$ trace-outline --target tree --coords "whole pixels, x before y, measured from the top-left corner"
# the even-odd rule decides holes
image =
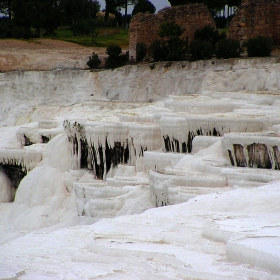
[[[14,26],[23,27],[21,28],[26,28],[30,29],[31,25],[32,18],[30,15],[30,9],[32,9],[32,5],[31,0],[13,0],[11,7],[13,14],[13,19],[12,19]]]
[[[216,44],[217,44],[219,40],[224,39],[226,36],[225,32],[220,34],[218,30],[208,25],[202,28],[195,31],[195,40],[202,41],[206,41],[210,43],[211,43],[213,52],[213,54],[216,48]]]
[[[117,8],[119,4],[118,1],[119,0],[105,0],[105,21],[108,21],[109,15],[110,13],[115,14],[117,12]]]
[[[237,7],[241,5],[242,1],[243,0],[227,0],[227,5],[230,7],[235,7],[236,6]]]
[[[120,67],[125,65],[128,59],[128,52],[124,55],[122,55],[122,50],[120,46],[116,45],[110,45],[106,50],[106,54],[108,54],[108,58],[104,59],[106,60],[105,65],[106,68],[115,68]]]
[[[8,16],[9,20],[10,24],[12,20],[12,10],[11,8],[12,4],[12,0],[0,0],[0,13],[4,14],[4,15]]]
[[[206,0],[202,1],[210,10],[214,14],[220,10],[224,8],[227,3],[227,0]]]
[[[202,3],[206,5],[210,10],[218,10],[225,6],[227,4],[227,0],[191,0],[167,0],[170,2],[171,6],[188,5],[186,4],[197,3]]]
[[[196,2],[197,4],[199,1],[181,0],[167,0],[169,1],[171,6],[175,6],[184,5]]]
[[[127,12],[128,5],[135,5],[137,1],[138,0],[118,0],[119,4],[118,5],[123,8],[125,9],[124,22],[126,29],[128,25],[127,26],[127,21],[128,17]]]
[[[169,61],[177,61],[181,59],[183,55],[187,53],[188,47],[188,39],[186,38],[181,39],[180,36],[183,34],[184,30],[182,27],[174,22],[167,22],[162,23],[159,27],[158,35],[161,39],[161,41],[157,40],[153,43],[150,49],[154,61],[166,60]]]
[[[147,0],[138,0],[137,4],[134,7],[133,12],[132,10],[132,15],[134,15],[138,13],[142,13],[149,12],[152,14],[154,14],[156,10],[155,6],[149,1]]]
[[[93,0],[61,0],[60,3],[60,7],[64,20],[67,24],[73,24],[77,22],[78,21],[82,21],[88,19],[95,19],[96,17],[97,12],[100,11],[100,7],[101,7],[100,3],[96,0],[92,1]]]
[[[56,0],[47,0],[43,1],[37,0],[33,0],[30,6],[31,10],[30,9],[30,13],[32,16],[32,23],[31,21],[32,26],[36,28],[39,32],[41,37],[43,36],[43,32],[44,30],[46,34],[50,34],[54,33],[54,30],[59,26],[60,22],[60,10],[58,6],[58,4]]]
[[[87,65],[92,69],[98,68],[101,63],[101,61],[98,56],[94,51],[91,57],[89,55],[89,60],[87,61]]]

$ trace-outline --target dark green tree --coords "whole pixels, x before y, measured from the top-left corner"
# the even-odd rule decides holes
[[[149,12],[152,14],[154,14],[156,10],[155,6],[149,1],[147,0],[138,0],[137,4],[134,7],[133,12],[132,10],[132,15],[134,15],[138,13],[142,13]]]
[[[212,46],[213,53],[215,52],[216,44],[217,44],[219,40],[224,39],[226,36],[225,32],[220,34],[218,30],[208,25],[204,27],[195,31],[195,40],[204,41],[210,42]]]
[[[87,64],[91,69],[95,69],[98,68],[101,63],[101,61],[98,56],[94,51],[92,55],[93,56],[89,56],[89,61],[88,59]]]
[[[246,41],[243,45],[243,46],[247,48],[247,51],[248,57],[261,57],[270,56],[273,49],[273,39],[269,37],[262,36],[258,36],[258,37],[251,38]]]
[[[211,43],[208,41],[202,40],[193,40],[190,44],[190,51],[189,51],[191,58],[193,61],[198,60],[206,60],[211,58],[213,53],[213,51]]]
[[[32,9],[33,1],[31,0],[13,0],[11,7],[13,14],[13,19],[12,19],[14,26],[16,26],[29,29],[31,26],[32,21],[32,17],[30,12]]]
[[[112,14],[116,14],[118,11],[119,4],[118,0],[105,0],[105,21],[108,21],[109,16],[110,12]]]
[[[216,53],[216,57],[219,58],[223,58],[225,59],[239,57],[242,50],[241,45],[240,47],[240,42],[237,40],[229,38],[224,38],[217,43]]]
[[[167,0],[169,1],[171,6],[175,6],[184,5],[196,2],[197,3],[198,3],[202,1],[198,1],[182,0]]]
[[[11,9],[12,4],[12,0],[0,0],[0,13],[8,17],[9,19],[10,24],[12,20],[12,7]]]
[[[194,3],[202,3],[206,5],[210,10],[218,10],[222,8],[227,4],[227,0],[191,0],[167,0],[170,2],[171,6],[176,6],[189,4]]]
[[[135,5],[137,2],[137,0],[118,0],[118,6],[124,9],[125,10],[124,19],[124,25],[127,29],[128,25],[128,15],[127,13],[128,5]]]
[[[224,8],[227,3],[227,0],[203,0],[202,3],[206,5],[210,10],[214,14],[220,10]]]
[[[161,39],[154,42],[152,45],[150,50],[154,61],[166,60],[167,61],[177,61],[181,59],[183,55],[187,53],[188,47],[188,39],[184,38],[180,38],[184,31],[182,27],[174,22],[163,22],[159,28],[158,34]]]
[[[108,68],[115,68],[120,67],[125,65],[128,59],[128,52],[124,55],[122,55],[122,50],[120,46],[116,45],[110,45],[106,50],[106,54],[109,56],[106,58],[105,67]]]
[[[60,6],[61,12],[63,16],[63,21],[68,24],[74,24],[79,21],[82,21],[88,19],[95,19],[96,17],[97,12],[100,11],[101,6],[99,2],[95,0],[94,1],[90,0],[61,0],[60,2]]]
[[[31,5],[30,8],[30,13],[32,16],[32,22],[31,20],[32,27],[36,28],[39,33],[41,38],[43,35],[44,30],[46,34],[50,34],[54,33],[54,30],[59,26],[60,22],[60,10],[58,4],[56,0],[46,0],[42,1],[38,0],[33,0]]]
[[[241,5],[242,1],[243,0],[227,0],[227,4],[229,7],[233,7],[236,6],[237,7]]]

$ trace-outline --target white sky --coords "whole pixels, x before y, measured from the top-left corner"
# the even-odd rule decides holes
[[[156,7],[157,11],[157,12],[162,9],[166,7],[170,7],[170,2],[169,4],[168,0],[148,0]],[[99,1],[101,5],[101,9],[104,9],[105,7],[105,0],[97,0]],[[128,13],[131,13],[133,8],[133,6],[129,6]]]

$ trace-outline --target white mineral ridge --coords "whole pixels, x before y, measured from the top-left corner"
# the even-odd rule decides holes
[[[279,81],[280,64],[276,57],[260,59],[221,60],[193,62],[163,63],[152,65],[129,66],[111,71],[94,72],[73,70],[35,71],[0,73],[0,164],[20,164],[27,173],[16,190],[15,201],[8,203],[13,197],[15,190],[6,174],[0,170],[0,279],[38,280],[107,279],[226,279],[259,279],[280,280],[280,170],[273,170],[231,166],[226,147],[231,146],[233,139],[243,144],[269,139],[271,146],[278,142],[280,122]],[[95,179],[93,170],[79,168],[79,152],[74,151],[68,140],[74,136],[80,139],[87,139],[89,143],[103,145],[106,140],[109,147],[114,147],[115,142],[124,143],[128,137],[134,145],[129,163],[111,169],[105,181]],[[164,138],[168,136],[176,148],[176,139],[181,147],[188,139],[188,131],[204,133],[194,139],[192,153],[166,153]],[[63,127],[64,119],[70,124],[80,123],[85,130],[65,131]],[[156,208],[156,198],[174,205]],[[24,147],[25,136],[35,144]],[[220,137],[213,137],[213,127],[220,133]],[[43,143],[42,136],[49,138],[49,143]]]

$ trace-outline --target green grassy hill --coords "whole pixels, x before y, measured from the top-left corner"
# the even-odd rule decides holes
[[[64,27],[59,27],[56,31],[56,35],[47,37],[51,38],[65,41],[79,44],[85,46],[109,47],[109,45],[116,44],[124,48],[128,48],[129,42],[128,29],[121,27],[101,27],[96,29],[98,33],[97,42],[96,46],[92,42],[91,36],[87,35],[79,36],[74,36],[68,26]]]

